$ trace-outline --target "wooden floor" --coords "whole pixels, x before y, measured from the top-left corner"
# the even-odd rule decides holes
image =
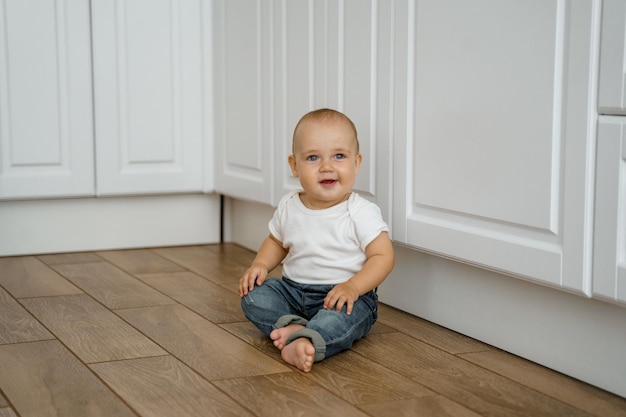
[[[9,416],[344,416],[626,416],[626,400],[384,305],[380,305],[380,318],[371,334],[355,344],[354,348],[317,364],[307,375],[283,363],[277,350],[241,313],[237,291],[238,279],[255,254],[235,245],[202,246],[0,258],[0,417]]]

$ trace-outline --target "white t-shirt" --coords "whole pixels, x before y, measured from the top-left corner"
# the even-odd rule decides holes
[[[283,196],[269,224],[270,233],[281,242],[288,252],[283,264],[283,275],[295,281],[304,284],[338,284],[346,281],[361,269],[366,259],[365,248],[383,231],[388,231],[388,226],[383,220],[378,206],[352,192],[348,200],[327,209],[315,210],[307,208],[299,197],[299,191],[295,191]]]

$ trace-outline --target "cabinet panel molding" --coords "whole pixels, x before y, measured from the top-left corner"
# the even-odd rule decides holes
[[[620,0],[604,0],[602,8],[602,30],[600,52],[599,91],[598,103],[599,113],[604,114],[613,114],[626,115],[626,1]]]
[[[93,135],[89,29],[89,4],[87,0],[73,2],[69,8],[66,1],[43,1],[25,2],[14,0],[2,0],[0,4],[0,92],[0,199],[59,197],[94,195]]]
[[[203,1],[116,1],[93,0],[94,88],[95,94],[98,195],[130,194],[164,192],[198,192],[203,190],[203,169],[206,109],[204,84],[205,78],[203,63],[204,43],[202,36]]]
[[[415,50],[412,73],[415,85],[412,130],[408,146],[396,146],[396,159],[406,158],[406,196],[399,201],[403,222],[396,223],[395,235],[406,244],[447,257],[591,296],[591,211],[588,207],[593,193],[592,148],[595,132],[595,115],[589,104],[595,92],[593,63],[599,18],[599,3],[575,0],[521,2],[484,0],[469,4],[459,0],[447,0],[448,8],[433,0],[421,0],[416,3]]]
[[[596,193],[594,241],[593,293],[596,297],[615,302],[626,303],[626,220],[624,216],[626,212],[626,121],[616,117],[605,117],[600,120],[598,132],[596,173]]]

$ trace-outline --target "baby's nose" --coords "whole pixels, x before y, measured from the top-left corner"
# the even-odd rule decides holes
[[[333,165],[331,161],[327,160],[322,160],[322,162],[320,165],[320,170],[325,172],[332,171],[333,169]]]

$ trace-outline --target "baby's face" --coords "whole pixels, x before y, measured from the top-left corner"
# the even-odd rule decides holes
[[[288,158],[293,175],[299,179],[304,192],[301,196],[303,203],[308,207],[314,209],[321,209],[330,207],[347,199],[355,182],[362,158],[357,148],[357,142],[351,127],[344,120],[324,120],[320,121],[306,121],[299,126],[294,139],[294,154]]]

